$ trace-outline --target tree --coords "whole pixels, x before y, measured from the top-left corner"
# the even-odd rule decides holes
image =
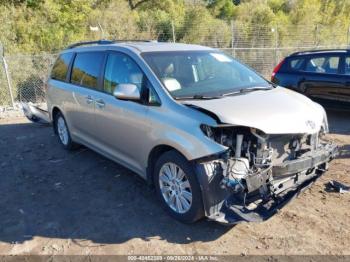
[[[221,20],[213,18],[210,14],[208,10],[203,6],[198,5],[194,5],[186,9],[185,19],[182,31],[180,35],[180,40],[184,42],[190,43],[194,43],[212,46],[217,47],[227,47],[230,43],[231,35],[230,30],[230,26],[225,22]]]
[[[137,23],[139,16],[137,12],[129,9],[127,1],[113,1],[103,7],[96,9],[90,13],[88,20],[88,24],[94,26],[100,24],[104,32],[104,38],[109,39],[137,39],[139,36],[139,32]],[[101,32],[88,32],[87,37],[94,39],[101,37]]]
[[[131,10],[137,9],[136,8],[144,3],[151,1],[149,0],[140,0],[137,2],[132,1],[134,0],[128,0],[129,6]]]
[[[236,7],[233,1],[231,0],[209,0],[207,6],[213,15],[218,18],[223,19],[232,19],[235,13],[236,9]]]
[[[40,6],[44,1],[45,0],[2,0],[0,3],[0,5],[9,6],[11,5],[16,6],[25,5],[32,8],[36,8]]]

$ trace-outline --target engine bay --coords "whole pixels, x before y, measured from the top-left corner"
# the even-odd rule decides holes
[[[294,196],[303,185],[312,183],[316,178],[324,173],[328,167],[328,163],[336,154],[337,150],[336,145],[325,140],[322,131],[312,134],[298,134],[268,135],[259,130],[253,128],[222,125],[215,128],[203,125],[201,128],[205,135],[216,142],[228,148],[224,153],[210,160],[205,159],[199,164],[201,169],[208,175],[208,181],[204,181],[203,175],[198,177],[206,188],[208,208],[207,212],[208,218],[213,214],[220,214],[219,209],[234,210],[233,221],[239,220],[250,221],[260,220],[269,214],[293,195]],[[237,218],[238,213],[246,218]],[[249,213],[254,215],[247,215]]]
[[[282,166],[286,163],[296,163],[300,159],[313,155],[322,144],[322,132],[311,134],[296,134],[268,135],[259,130],[252,128],[222,125],[214,128],[204,125],[200,127],[206,136],[218,143],[227,147],[228,149],[221,164],[223,171],[224,177],[221,182],[222,186],[229,188],[233,193],[242,193],[247,196],[257,194],[264,199],[288,189],[297,182],[303,181],[309,174],[314,173],[319,169],[327,168],[319,166],[307,168],[296,173],[284,172],[274,172],[278,167]]]

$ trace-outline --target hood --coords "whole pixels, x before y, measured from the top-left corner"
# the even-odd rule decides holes
[[[327,120],[324,108],[303,95],[299,94],[295,92],[281,87],[278,87],[273,89],[265,91],[254,91],[238,95],[225,97],[220,99],[204,100],[187,100],[182,103],[201,108],[211,112],[217,116],[222,123],[256,128],[267,134],[295,134],[306,133],[310,134],[318,132],[324,124],[327,129]]]

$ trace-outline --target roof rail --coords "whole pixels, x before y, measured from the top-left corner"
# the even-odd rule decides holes
[[[71,49],[79,46],[88,45],[96,44],[101,45],[107,44],[111,44],[115,41],[109,40],[99,40],[95,41],[86,41],[75,43],[70,45],[65,49]]]
[[[70,45],[65,49],[71,49],[80,46],[97,44],[98,45],[104,45],[116,43],[129,42],[157,42],[157,40],[131,40],[123,39],[120,39],[116,40],[102,40],[90,41],[86,41],[75,43]]]
[[[339,51],[350,52],[350,49],[343,48],[345,49],[315,49],[311,50],[299,51],[292,53],[291,56],[293,55],[306,54],[310,53],[325,52],[333,52],[331,51],[335,52]]]
[[[117,39],[119,40],[112,40],[116,43],[121,42],[159,42],[156,40],[152,40],[146,39],[148,40],[144,40],[140,39],[142,40],[135,39],[137,40],[129,39],[119,39],[121,40]]]

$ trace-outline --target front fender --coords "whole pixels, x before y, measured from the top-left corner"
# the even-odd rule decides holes
[[[211,155],[219,153],[227,150],[227,147],[221,145],[204,136],[198,127],[198,132],[194,132],[190,134],[186,132],[178,131],[167,131],[163,133],[159,132],[155,132],[152,136],[159,138],[156,141],[156,145],[166,145],[171,147],[175,149],[185,156],[187,160],[191,161],[192,160],[205,157]]]

